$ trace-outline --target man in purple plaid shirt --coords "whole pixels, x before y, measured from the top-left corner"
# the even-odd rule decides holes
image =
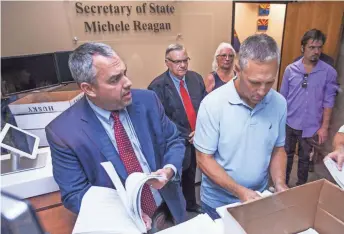
[[[336,92],[338,88],[337,80],[337,73],[334,68],[319,59],[326,37],[320,30],[313,29],[305,33],[301,41],[301,49],[303,53],[303,58],[289,65],[285,71],[280,92],[287,99],[287,115],[286,138],[285,148],[288,156],[286,175],[286,183],[288,184],[289,180],[289,176],[292,169],[293,159],[295,153],[296,143],[299,142],[298,163],[298,180],[296,185],[300,185],[306,183],[308,178],[309,163],[310,153],[313,147],[317,148],[326,141],[328,134],[329,122],[331,117],[332,109],[334,105]]]

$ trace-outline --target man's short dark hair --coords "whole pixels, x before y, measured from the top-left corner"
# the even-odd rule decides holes
[[[311,39],[314,41],[322,41],[324,46],[326,41],[326,37],[324,33],[317,29],[312,29],[308,31],[303,35],[303,36],[301,40],[301,46],[305,46],[306,45],[308,40]]]

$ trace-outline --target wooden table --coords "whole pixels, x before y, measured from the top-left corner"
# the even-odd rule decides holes
[[[77,217],[77,215],[71,212],[64,207],[61,201],[60,191],[56,191],[58,192],[54,192],[29,198],[28,199],[35,210],[42,226],[45,232],[47,232],[50,234],[71,234]]]

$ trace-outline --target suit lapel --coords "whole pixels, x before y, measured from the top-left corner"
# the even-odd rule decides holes
[[[188,73],[186,73],[185,78],[185,82],[187,86],[189,95],[191,99],[195,112],[196,110],[197,105],[196,103],[198,99],[198,95],[197,90],[200,88],[198,87],[197,86],[196,79],[193,79],[188,76]]]
[[[83,103],[83,111],[81,115],[81,121],[83,121],[83,131],[105,157],[109,161],[111,161],[117,172],[120,177],[124,180],[126,179],[128,175],[124,166],[120,158],[118,153],[102,125],[90,106],[89,105],[85,97],[81,100]]]
[[[137,137],[141,147],[141,150],[146,160],[150,167],[151,171],[156,171],[156,167],[154,151],[150,150],[150,146],[149,148],[151,142],[146,142],[150,140],[149,132],[146,126],[147,126],[147,121],[143,118],[147,118],[143,112],[142,114],[142,107],[139,103],[135,103],[134,99],[132,105],[128,106],[127,109],[130,119],[135,131]]]

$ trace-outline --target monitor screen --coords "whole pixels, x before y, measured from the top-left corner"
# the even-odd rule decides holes
[[[56,62],[57,66],[57,70],[59,78],[59,80],[61,83],[74,82],[74,80],[71,74],[68,64],[69,56],[72,52],[73,51],[62,51],[60,52],[56,52],[55,55]]]
[[[1,58],[1,88],[2,96],[7,96],[13,94],[41,88],[53,85],[59,84],[57,72],[56,71],[54,55],[52,52],[47,54],[30,55],[26,56],[10,57]]]
[[[34,148],[36,140],[36,138],[21,131],[15,128],[11,127],[10,126],[8,130],[6,133],[2,142],[2,144],[9,146],[26,153],[32,155]]]

